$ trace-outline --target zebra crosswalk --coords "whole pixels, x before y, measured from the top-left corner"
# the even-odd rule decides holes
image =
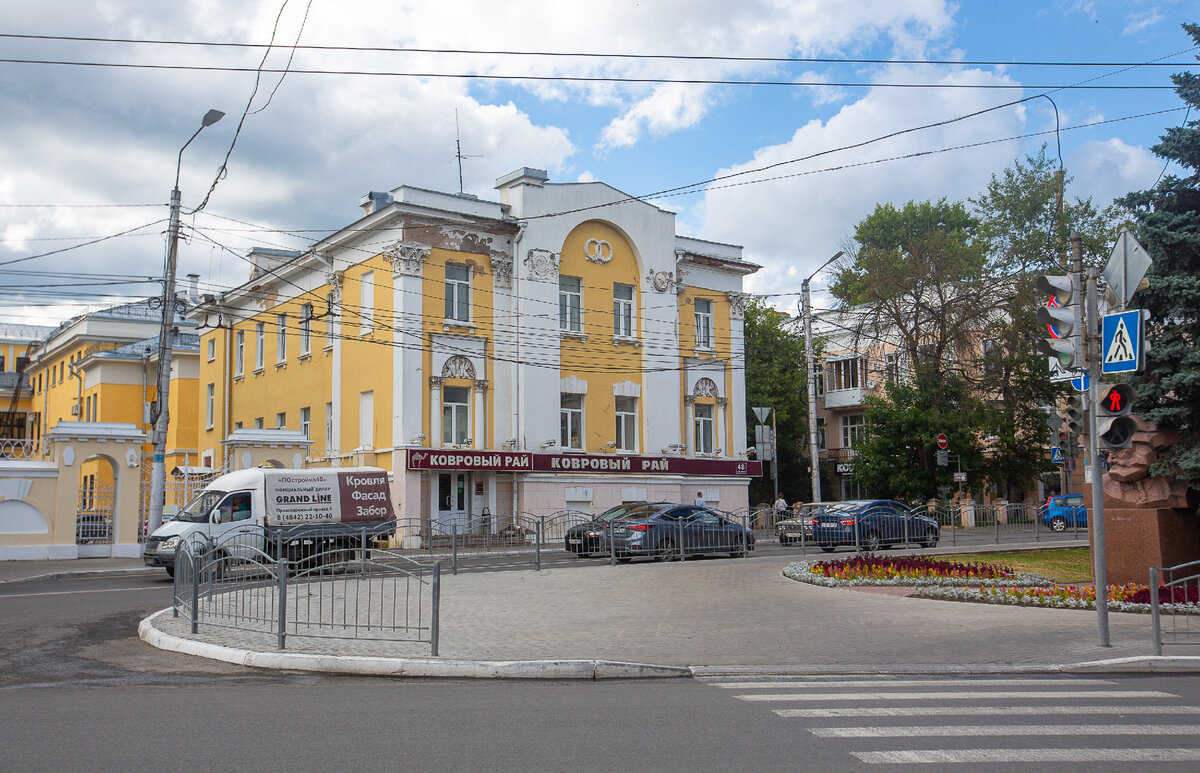
[[[778,717],[799,721],[812,739],[841,745],[846,754],[865,766],[882,764],[931,765],[1006,763],[1010,766],[1081,764],[1155,770],[1168,763],[1182,763],[1187,770],[1200,763],[1200,706],[1190,705],[1175,692],[1140,683],[1092,677],[975,677],[959,678],[919,677],[805,678],[767,677],[712,677],[705,682],[748,704],[761,704]]]

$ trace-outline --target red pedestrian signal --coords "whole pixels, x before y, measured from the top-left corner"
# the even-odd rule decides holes
[[[1137,420],[1129,414],[1135,397],[1134,388],[1129,383],[1113,384],[1101,387],[1097,409],[1097,438],[1099,447],[1103,450],[1109,450],[1130,447],[1133,435],[1137,430]]]

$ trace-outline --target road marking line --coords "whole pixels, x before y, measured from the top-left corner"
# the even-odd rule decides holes
[[[980,706],[976,707],[956,706],[930,707],[911,706],[889,707],[850,707],[811,709],[776,709],[771,711],[781,717],[798,718],[879,717],[951,716],[990,715],[1097,714],[1200,714],[1200,706],[1169,706],[1161,705],[1143,706],[1125,705],[1121,706],[1109,705],[1097,706],[1078,705],[1074,706]]]
[[[49,592],[30,593],[18,594],[0,594],[0,598],[16,598],[82,594],[119,592],[142,591],[152,590],[161,592],[163,587],[139,587],[137,588],[121,588],[80,590]]]
[[[1200,761],[1200,749],[1178,748],[1112,748],[1106,749],[1079,748],[1075,749],[980,749],[958,750],[917,750],[870,752],[850,752],[854,756],[868,764],[984,763],[991,762],[1020,763],[1050,762],[1087,763],[1110,762],[1169,762]]]
[[[826,688],[853,687],[868,685],[877,689],[884,688],[914,686],[1021,686],[1044,685],[1084,685],[1097,684],[1110,685],[1116,683],[1110,680],[1071,678],[1058,678],[1036,679],[1031,678],[1009,679],[944,679],[866,680],[809,681],[780,681],[709,683],[713,686],[727,689],[784,688],[790,689],[816,687]]]
[[[819,737],[828,738],[936,737],[1025,735],[1034,736],[1081,735],[1193,735],[1200,731],[1200,726],[1195,725],[1149,724],[1074,724],[1070,725],[1002,725],[970,726],[885,726],[809,728],[810,732]]]
[[[1093,691],[1022,691],[988,692],[902,692],[826,693],[760,694],[735,696],[738,700],[749,701],[852,701],[875,700],[927,700],[931,699],[972,700],[1025,699],[1132,698],[1178,698],[1179,696],[1169,693],[1157,691],[1137,691],[1097,690]]]

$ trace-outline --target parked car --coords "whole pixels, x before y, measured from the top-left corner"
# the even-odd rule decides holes
[[[694,505],[670,505],[653,505],[644,510],[636,510],[612,520],[612,535],[618,560],[628,561],[635,557],[646,557],[661,560],[673,560],[691,555],[715,553],[727,553],[735,557],[742,557],[754,549],[755,541],[753,531],[706,508]]]
[[[1043,519],[1044,525],[1054,532],[1062,532],[1069,528],[1087,528],[1087,509],[1084,505],[1082,495],[1060,495],[1048,497]]]
[[[785,546],[803,541],[811,541],[813,536],[813,525],[816,514],[840,503],[821,502],[803,504],[796,507],[794,515],[778,521],[775,526],[776,534],[780,544]]]
[[[872,552],[898,544],[915,543],[927,548],[936,547],[940,536],[940,529],[936,520],[918,512],[914,512],[901,502],[890,500],[855,500],[832,504],[814,516],[813,542],[826,552],[831,552],[838,546],[849,546]]]
[[[571,527],[565,535],[565,547],[567,551],[573,553],[581,559],[595,554],[608,555],[610,551],[609,529],[613,520],[628,514],[658,506],[666,506],[670,504],[665,502],[653,503],[642,501],[635,501],[620,504],[608,509],[588,522]]]

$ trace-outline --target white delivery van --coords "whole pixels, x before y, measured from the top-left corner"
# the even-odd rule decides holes
[[[289,559],[331,550],[350,549],[361,546],[363,539],[374,540],[395,534],[396,518],[389,491],[387,471],[379,468],[317,468],[297,469],[251,468],[219,476],[173,518],[148,536],[143,553],[145,565],[163,567],[173,577],[176,548],[180,542],[245,547],[248,554],[261,551],[273,559],[284,545]]]

